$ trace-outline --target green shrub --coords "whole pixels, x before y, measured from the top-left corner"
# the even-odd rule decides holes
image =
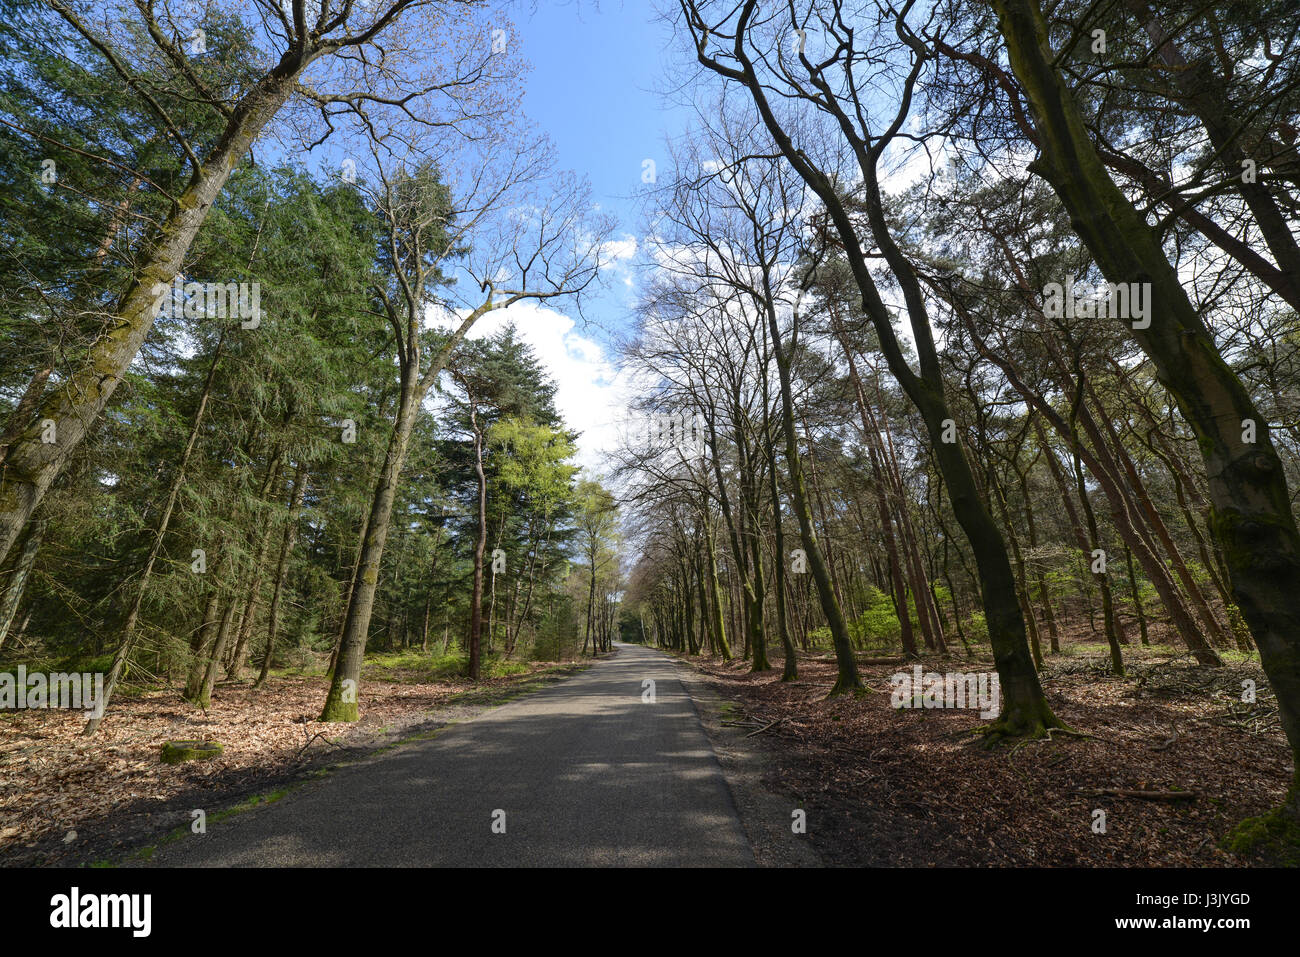
[[[893,601],[879,589],[871,587],[867,596],[867,609],[849,626],[851,638],[861,646],[869,648],[884,648],[891,647],[899,641],[901,636],[901,624],[894,610]]]
[[[970,641],[977,644],[988,642],[988,628],[984,613],[980,610],[969,615],[963,625],[966,635]]]

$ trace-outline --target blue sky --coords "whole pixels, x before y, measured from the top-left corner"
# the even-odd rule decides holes
[[[690,112],[661,95],[680,53],[673,48],[669,25],[659,20],[654,7],[643,0],[573,0],[554,2],[524,0],[506,7],[523,44],[522,55],[530,64],[522,112],[555,142],[560,168],[575,170],[591,182],[594,200],[619,219],[616,238],[640,237],[643,225],[639,200],[644,159],[654,159],[660,176],[665,173],[665,140],[690,127]],[[630,388],[617,369],[610,333],[627,329],[636,292],[635,259],[614,264],[603,291],[584,308],[586,324],[571,310],[525,303],[492,315],[475,329],[473,337],[494,333],[507,321],[513,322],[557,384],[556,404],[570,427],[580,431],[578,462],[594,471],[602,471],[602,453],[618,444]]]
[[[675,9],[673,0],[500,0],[499,12],[513,24],[529,69],[523,80],[522,113],[554,142],[558,168],[575,172],[590,182],[595,203],[619,220],[613,237],[625,254],[641,244],[643,224],[640,200],[644,160],[655,160],[659,176],[666,174],[666,140],[680,135],[692,125],[691,110],[662,95],[684,54],[655,8]],[[618,370],[614,338],[629,329],[637,291],[636,259],[629,255],[612,264],[599,290],[584,304],[582,314],[558,301],[544,306],[528,302],[492,313],[474,327],[471,339],[493,334],[512,322],[557,384],[556,404],[570,428],[580,431],[578,462],[593,471],[602,471],[604,453],[618,446],[631,388]],[[346,153],[338,144],[327,144],[317,152],[316,162],[321,170],[337,171]],[[267,146],[265,156],[275,156],[275,146]]]
[[[553,2],[538,0],[535,11],[528,2],[509,7],[523,42],[523,55],[531,66],[523,106],[525,114],[556,142],[560,166],[583,174],[590,180],[597,202],[619,218],[619,234],[639,235],[641,225],[638,201],[644,159],[653,159],[663,171],[665,135],[676,135],[689,125],[689,113],[660,95],[671,66],[681,55],[673,46],[669,24],[660,21],[653,5],[645,0],[564,0]],[[609,293],[598,301],[589,318],[603,327],[617,327],[625,322],[629,293],[622,274],[612,277]]]

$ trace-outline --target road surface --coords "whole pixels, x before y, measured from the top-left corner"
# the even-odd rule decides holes
[[[158,849],[150,864],[177,866],[753,866],[755,861],[720,765],[671,657],[637,645],[619,645],[617,654],[568,679],[424,740],[344,767],[267,806],[209,824],[207,835],[190,835]],[[643,702],[645,678],[654,680],[654,703]]]

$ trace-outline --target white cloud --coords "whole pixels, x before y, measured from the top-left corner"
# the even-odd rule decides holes
[[[490,313],[473,327],[468,338],[477,339],[497,334],[512,321],[519,337],[530,346],[548,376],[557,386],[555,403],[567,427],[579,432],[577,462],[594,473],[601,470],[605,453],[616,448],[631,393],[626,378],[617,368],[604,345],[580,331],[572,318],[547,306],[532,302],[522,302]]]
[[[601,258],[606,261],[613,261],[628,260],[634,258],[638,249],[638,241],[634,235],[625,233],[622,239],[605,241],[601,248]]]

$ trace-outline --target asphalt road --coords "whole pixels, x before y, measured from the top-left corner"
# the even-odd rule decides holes
[[[206,835],[190,835],[158,849],[150,864],[172,866],[753,866],[755,861],[720,765],[671,658],[640,646],[620,645],[616,655],[565,681],[446,730],[439,735],[342,768],[268,806],[209,824]],[[654,703],[643,702],[645,678],[654,680]]]

